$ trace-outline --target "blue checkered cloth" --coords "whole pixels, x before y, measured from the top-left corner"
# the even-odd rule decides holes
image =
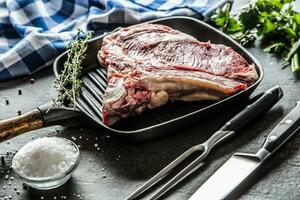
[[[216,7],[226,0],[96,0],[0,0],[0,81],[19,76],[31,74],[47,66],[51,65],[55,58],[64,51],[67,44],[76,34],[78,28],[85,30],[93,30],[97,35],[113,29],[118,26],[126,25],[169,16],[182,15],[195,17],[200,19]]]

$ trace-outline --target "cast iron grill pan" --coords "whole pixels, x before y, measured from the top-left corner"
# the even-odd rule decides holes
[[[108,127],[102,124],[102,99],[106,86],[106,70],[99,63],[97,59],[97,53],[101,46],[103,36],[93,39],[90,43],[87,51],[88,59],[88,68],[83,78],[84,85],[78,99],[77,108],[88,116],[93,121],[113,135],[127,139],[135,139],[139,141],[146,140],[169,134],[181,128],[189,126],[194,123],[198,123],[208,117],[236,104],[240,104],[241,100],[245,102],[261,81],[263,74],[261,65],[253,56],[237,43],[221,32],[201,21],[187,17],[172,17],[151,21],[150,23],[162,24],[191,35],[201,41],[206,41],[210,40],[213,43],[220,43],[231,47],[240,54],[250,63],[254,63],[259,75],[259,79],[252,85],[245,90],[238,93],[219,102],[205,101],[185,102],[179,101],[169,102],[164,106],[151,110],[147,110],[140,115],[118,121],[115,125]],[[56,72],[60,71],[66,58],[64,53],[55,61],[54,68]]]
[[[259,78],[256,82],[245,90],[238,93],[218,102],[204,101],[186,102],[178,101],[170,102],[163,106],[152,110],[148,110],[140,115],[119,121],[114,125],[109,127],[102,124],[102,99],[106,86],[106,71],[99,63],[97,57],[98,50],[100,49],[104,35],[95,38],[88,42],[87,57],[86,63],[88,67],[84,70],[82,78],[83,82],[83,87],[77,99],[76,109],[63,107],[53,108],[47,113],[50,103],[24,114],[10,119],[0,121],[0,142],[22,133],[48,126],[55,125],[64,125],[64,121],[70,121],[78,118],[81,123],[83,118],[102,129],[102,131],[130,142],[144,142],[150,139],[161,137],[175,132],[180,129],[188,127],[207,119],[211,116],[221,114],[226,109],[240,105],[248,100],[248,98],[262,80],[263,74],[262,68],[259,62],[248,52],[241,46],[229,37],[205,23],[196,19],[187,17],[170,17],[149,22],[151,23],[162,24],[191,35],[201,41],[210,41],[216,44],[224,44],[232,48],[239,53],[250,63],[254,63],[258,72]],[[56,77],[58,76],[67,57],[67,51],[56,58],[53,66]],[[83,123],[79,125],[85,126],[88,123]]]

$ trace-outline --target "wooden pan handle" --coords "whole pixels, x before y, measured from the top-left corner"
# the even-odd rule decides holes
[[[4,141],[8,139],[29,131],[38,129],[43,127],[44,123],[42,115],[39,109],[34,110],[19,116],[4,120],[0,121],[0,142]]]

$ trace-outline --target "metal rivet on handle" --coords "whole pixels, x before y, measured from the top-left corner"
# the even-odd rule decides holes
[[[291,124],[292,122],[292,120],[288,119],[285,121],[287,124]]]
[[[277,137],[275,135],[271,135],[273,136],[270,136],[270,140],[272,140],[273,141],[277,139]]]

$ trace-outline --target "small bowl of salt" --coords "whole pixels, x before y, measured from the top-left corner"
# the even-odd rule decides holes
[[[32,141],[23,146],[17,153],[14,157],[12,162],[12,166],[14,171],[18,176],[22,178],[25,183],[26,184],[34,188],[44,190],[52,189],[60,186],[67,182],[72,175],[76,169],[79,163],[79,150],[76,144],[69,140],[63,138],[53,137],[44,137]]]

